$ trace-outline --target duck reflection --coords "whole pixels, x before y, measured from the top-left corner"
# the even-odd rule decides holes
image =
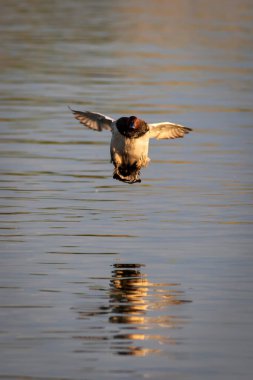
[[[144,356],[151,353],[160,352],[159,348],[143,347],[140,341],[145,341],[153,346],[152,342],[156,341],[160,345],[166,343],[172,344],[176,342],[168,336],[168,331],[164,334],[158,335],[148,334],[148,331],[152,331],[158,328],[169,327],[169,328],[178,327],[183,323],[177,316],[169,315],[167,307],[171,305],[179,305],[190,301],[181,299],[183,293],[177,290],[178,284],[161,284],[149,282],[146,274],[142,273],[143,264],[114,264],[110,284],[110,313],[109,322],[121,325],[121,332],[113,337],[120,343],[114,348],[118,347],[118,354]],[[125,347],[123,345],[124,340],[132,344]],[[131,332],[122,333],[125,330],[131,330]],[[138,340],[138,347],[136,344]]]
[[[110,298],[111,310],[112,316],[108,319],[113,323],[122,323],[131,324],[144,322],[144,318],[148,305],[145,299],[148,292],[147,284],[148,282],[145,274],[142,274],[140,268],[145,265],[139,264],[114,264],[114,269],[112,272],[112,278],[110,282]]]
[[[104,292],[100,302],[103,298],[103,303],[95,307],[96,302],[90,305],[86,303],[83,309],[78,311],[79,319],[92,319],[93,323],[100,325],[94,329],[105,329],[106,323],[113,324],[112,330],[107,326],[106,330],[111,332],[103,336],[94,336],[94,340],[90,335],[82,337],[83,342],[87,340],[97,342],[110,341],[111,350],[118,355],[126,355],[145,356],[152,353],[157,353],[161,351],[161,346],[164,351],[165,344],[176,344],[175,340],[169,336],[173,328],[181,328],[185,322],[184,318],[179,317],[180,313],[179,308],[175,310],[172,306],[184,304],[191,301],[183,299],[183,292],[179,290],[179,284],[171,283],[151,283],[143,272],[144,264],[130,264],[114,263],[112,271],[109,286],[109,304],[105,304]],[[107,321],[101,327],[101,318],[106,317]]]

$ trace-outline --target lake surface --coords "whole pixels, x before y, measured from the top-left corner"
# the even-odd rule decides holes
[[[14,1],[1,0],[1,7],[1,192],[0,315],[0,379],[69,380],[129,379],[226,380],[251,379],[253,370],[253,196],[253,9],[251,0],[208,1],[204,0],[152,1],[133,0],[127,1]],[[71,116],[68,105],[75,109],[96,111],[116,118],[123,115],[137,115],[149,122],[173,121],[195,129],[183,139],[152,141],[150,148],[151,165],[142,171],[142,184],[129,185],[113,180],[109,152],[110,132],[98,133],[85,129]]]

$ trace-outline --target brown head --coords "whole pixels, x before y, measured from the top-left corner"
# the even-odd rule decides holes
[[[116,126],[119,132],[124,136],[128,138],[137,138],[144,135],[149,129],[148,125],[144,121],[140,119],[135,116],[131,116],[129,117],[123,117],[119,118],[116,122]]]

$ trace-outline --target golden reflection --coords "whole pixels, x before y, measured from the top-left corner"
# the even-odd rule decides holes
[[[139,264],[122,264],[117,263],[113,265],[107,296],[105,300],[109,300],[109,304],[105,303],[104,292],[101,299],[91,300],[90,305],[87,299],[83,309],[78,308],[78,313],[79,319],[92,319],[94,324],[99,323],[97,328],[101,328],[101,318],[106,318],[112,328],[109,328],[110,333],[98,337],[96,333],[93,338],[90,334],[78,337],[84,341],[103,342],[111,342],[110,346],[112,351],[119,355],[127,355],[144,356],[160,352],[163,345],[167,344],[176,344],[176,339],[170,336],[173,329],[181,328],[185,321],[183,317],[180,317],[176,307],[190,301],[183,299],[183,293],[179,288],[179,284],[175,283],[153,283],[149,281],[147,276],[142,270],[145,265]]]
[[[142,356],[146,356],[149,354],[159,353],[161,351],[157,349],[151,349],[139,347],[134,346],[130,346],[118,352],[119,355],[125,355]]]
[[[168,316],[151,318],[146,316],[148,310],[155,310],[162,309],[170,305],[179,305],[188,301],[180,299],[182,292],[176,288],[178,284],[168,283],[152,283],[147,280],[147,275],[141,272],[140,268],[145,265],[139,264],[114,264],[114,269],[112,272],[112,278],[110,282],[111,289],[110,293],[111,313],[114,315],[110,317],[110,321],[121,323],[124,321],[136,323],[136,321],[140,321],[139,323],[150,320],[153,321],[166,320]]]
[[[110,282],[111,289],[110,294],[110,302],[112,307],[111,310],[113,315],[110,318],[110,322],[115,323],[126,323],[130,324],[135,323],[139,324],[145,322],[144,315],[148,306],[145,298],[148,292],[146,276],[142,274],[140,270],[141,264],[115,264],[112,273],[112,278]]]
[[[122,344],[118,344],[115,348],[118,354],[144,356],[153,353],[161,352],[159,348],[153,348],[143,347],[143,340],[149,344],[153,341],[160,345],[165,344],[175,344],[175,340],[168,337],[168,331],[160,335],[154,334],[147,334],[154,329],[173,328],[179,327],[182,323],[181,319],[175,316],[168,314],[168,307],[175,305],[179,305],[189,301],[181,299],[182,293],[177,288],[179,284],[157,283],[151,283],[146,276],[141,270],[144,265],[140,264],[114,264],[110,284],[110,310],[109,323],[118,324],[121,329],[136,330],[126,334],[121,333],[114,336],[114,339],[119,342],[132,342],[126,347]],[[138,347],[132,343],[139,341]],[[158,309],[161,313],[157,314]]]

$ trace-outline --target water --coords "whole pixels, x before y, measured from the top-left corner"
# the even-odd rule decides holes
[[[0,379],[70,380],[121,379],[251,379],[253,368],[252,231],[253,41],[253,10],[251,1],[140,1],[6,1],[1,1],[1,201],[0,312]],[[109,161],[109,133],[96,133],[85,129],[74,120],[66,105],[81,109],[89,109],[115,117],[135,114],[151,122],[170,120],[193,128],[194,132],[178,141],[152,141],[150,149],[151,165],[142,171],[142,183],[132,186],[112,180],[112,166]]]

